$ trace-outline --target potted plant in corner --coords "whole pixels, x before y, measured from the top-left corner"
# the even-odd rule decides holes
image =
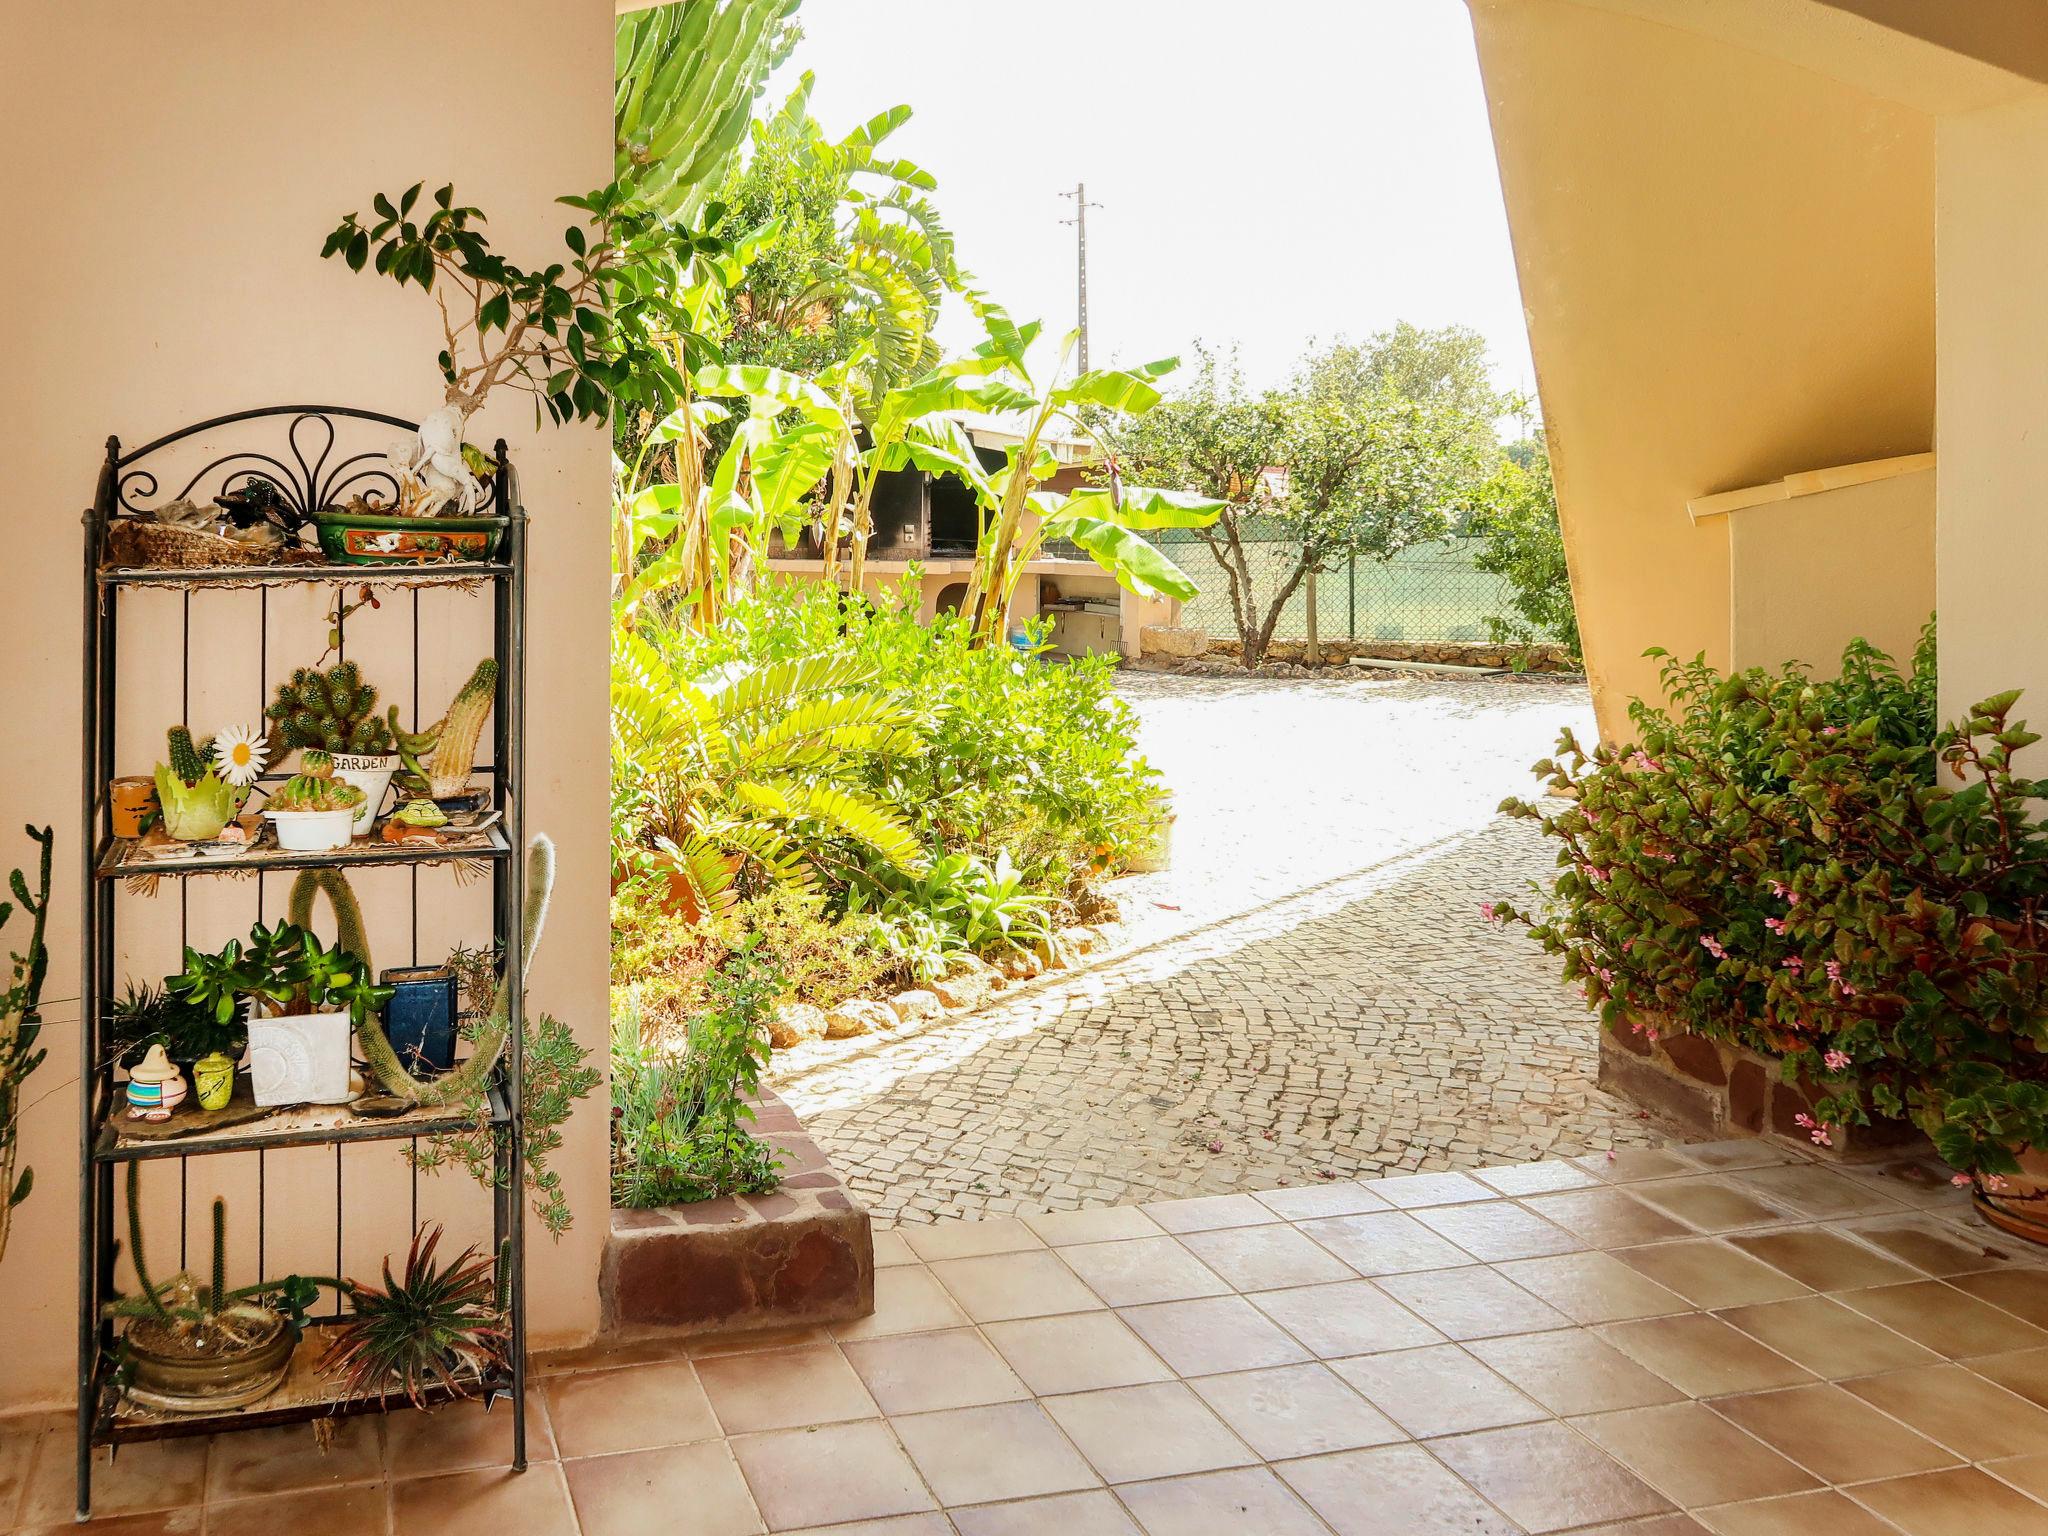
[[[295,749],[309,755],[301,766],[316,778],[331,777],[362,792],[362,798],[353,804],[350,836],[367,834],[373,825],[401,759],[393,749],[393,722],[375,712],[379,691],[365,680],[354,662],[342,661],[326,671],[301,666],[280,686],[266,713],[282,752]],[[309,794],[310,803],[280,807],[274,795],[272,808],[299,810],[319,808],[320,797]],[[310,755],[325,753],[327,772]],[[322,847],[346,846],[345,839]],[[279,826],[281,845],[286,828]]]
[[[317,852],[345,848],[351,843],[358,818],[371,804],[363,789],[335,777],[334,761],[326,751],[310,749],[302,755],[302,770],[273,792],[263,812],[275,829],[280,849],[288,851]]]

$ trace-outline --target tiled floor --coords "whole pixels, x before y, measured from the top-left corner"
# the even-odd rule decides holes
[[[1447,1174],[882,1231],[875,1315],[833,1330],[553,1360],[535,1399],[540,1458],[521,1478],[497,1469],[506,1427],[470,1409],[349,1422],[323,1454],[305,1429],[127,1450],[101,1483],[104,1530],[213,1536],[283,1532],[523,1536],[804,1532],[859,1536],[1462,1536],[1562,1532],[1735,1536],[2031,1536],[2048,1532],[2048,1259],[1974,1224],[1961,1194],[1915,1164],[1841,1172],[1740,1142]],[[68,1529],[68,1439],[0,1430],[0,1524]]]

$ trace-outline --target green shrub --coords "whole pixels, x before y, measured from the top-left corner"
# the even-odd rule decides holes
[[[706,1007],[688,1021],[682,1035],[647,1027],[633,1009],[614,1012],[612,1043],[612,1192],[614,1206],[640,1208],[772,1190],[780,1181],[776,1154],[748,1132],[745,1123],[754,1116],[744,1097],[756,1089],[768,1052],[765,1025],[783,981],[771,961],[750,944],[741,944],[708,979]]]
[[[1814,683],[1797,668],[1721,676],[1698,661],[1663,668],[1672,709],[1632,708],[1640,745],[1585,752],[1569,734],[1537,773],[1577,799],[1562,811],[1511,800],[1503,809],[1537,822],[1559,842],[1559,874],[1535,912],[1498,903],[1488,916],[1525,922],[1613,1028],[1651,1030],[1663,1021],[1784,1058],[1787,1077],[1805,1075],[1824,1089],[1809,1132],[1824,1145],[1837,1125],[1910,1115],[1953,1165],[1989,1177],[2016,1170],[2015,1151],[2048,1140],[2048,832],[2027,813],[2048,784],[2014,775],[2009,755],[2039,738],[2011,718],[2017,693],[1984,700],[1957,726],[1934,728],[1932,626],[1905,678],[1861,641],[1849,649],[1840,679]]]

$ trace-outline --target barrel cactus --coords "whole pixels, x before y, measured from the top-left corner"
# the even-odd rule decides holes
[[[267,809],[282,812],[306,811],[321,812],[359,808],[366,797],[364,791],[346,782],[322,776],[303,773],[291,777],[270,796]]]
[[[266,712],[287,748],[324,750],[329,753],[386,754],[392,750],[391,726],[375,709],[378,691],[364,680],[355,662],[342,661],[324,673],[312,668],[297,668],[289,681],[279,686],[275,700]]]

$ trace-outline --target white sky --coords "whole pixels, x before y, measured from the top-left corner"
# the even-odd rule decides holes
[[[1252,383],[1279,383],[1311,340],[1364,336],[1403,318],[1428,327],[1462,322],[1487,336],[1499,385],[1530,390],[1533,376],[1468,14],[1458,0],[809,0],[798,14],[806,36],[762,100],[775,106],[805,68],[817,74],[812,112],[835,138],[882,108],[907,102],[916,115],[888,144],[937,176],[936,202],[957,234],[961,261],[1018,320],[1040,317],[1055,336],[1075,322],[1073,203],[1058,193],[1084,179],[1096,208],[1089,212],[1091,363],[1134,362],[1187,350],[1193,340],[1237,345]],[[948,346],[978,339],[964,310],[940,331]]]

